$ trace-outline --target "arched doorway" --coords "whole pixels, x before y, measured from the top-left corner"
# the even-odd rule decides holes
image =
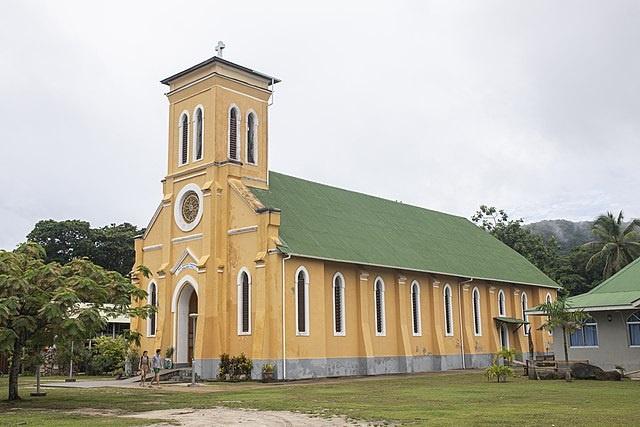
[[[198,303],[197,284],[193,281],[183,279],[180,283],[176,290],[175,311],[175,359],[176,364],[184,366],[187,365],[191,366],[193,355],[193,345],[195,333],[193,320],[189,315],[194,313],[198,313]]]

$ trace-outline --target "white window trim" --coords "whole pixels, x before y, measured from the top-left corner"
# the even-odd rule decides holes
[[[452,300],[452,293],[450,285],[446,283],[443,289],[443,304],[445,325],[445,336],[454,336],[453,314],[452,305],[453,301]],[[447,289],[449,292],[449,306],[447,311]],[[451,332],[446,332],[448,328]],[[449,326],[449,328],[446,327]]]
[[[156,335],[158,324],[158,311],[157,311],[147,318],[147,337],[155,337]],[[151,280],[148,285],[147,290],[147,299],[148,297],[147,303],[150,304],[151,302],[149,299],[151,295],[151,291],[152,287],[155,287],[156,301],[156,307],[158,307],[158,288],[157,284],[155,280]],[[151,316],[155,317],[155,326],[156,330],[151,332]]]
[[[257,166],[258,162],[258,126],[259,126],[257,113],[251,109],[247,112],[246,119],[246,135],[247,133],[245,148],[245,157],[246,163],[250,165]],[[252,113],[254,117],[254,133],[255,137],[254,142],[254,162],[248,162],[249,154],[249,144],[248,135],[249,127],[248,129],[249,123],[249,117]]]
[[[578,330],[573,333],[578,332],[584,333],[584,326],[595,326],[596,334],[596,338],[598,342],[598,345],[592,346],[587,345],[579,346],[572,346],[571,343],[571,335],[573,334],[569,334],[569,348],[574,348],[578,349],[585,348],[587,349],[592,348],[599,348],[599,332],[598,325],[597,321],[593,318],[590,318],[593,320],[590,322],[585,322],[582,327]]]
[[[345,285],[346,287],[344,276],[340,272],[336,272],[333,277],[332,284],[332,294],[333,316],[333,324],[334,336],[346,336],[346,330],[345,307]],[[341,320],[342,332],[337,332],[335,326],[336,313],[335,298],[335,283],[338,276],[340,279],[341,285],[340,289],[341,307],[340,306],[341,311],[340,316]]]
[[[411,307],[412,329],[412,336],[422,336],[421,313],[421,294],[420,285],[418,281],[414,280],[411,285],[410,290]],[[417,291],[416,293],[416,297],[417,311],[414,306],[413,293],[414,285]],[[417,322],[417,332],[414,331],[414,320]],[[414,319],[414,310],[418,318]]]
[[[241,137],[241,125],[242,119],[241,112],[239,108],[236,104],[231,104],[228,110],[227,121],[227,145],[228,159],[238,161],[240,160],[242,150]],[[231,140],[230,135],[230,120],[231,112],[234,108],[236,111],[237,122],[236,123],[236,150],[237,158],[231,158],[230,145]]]
[[[385,284],[382,278],[379,275],[374,281],[374,290],[373,294],[374,302],[374,325],[376,333],[376,336],[386,336],[386,325],[385,302]],[[376,296],[376,287],[379,281],[380,285],[381,283],[380,302],[381,322],[382,330],[383,331],[379,332],[377,327],[378,323],[378,314]]]
[[[192,123],[191,127],[193,136],[192,151],[192,162],[196,162],[204,160],[204,153],[205,123],[205,118],[204,107],[199,103],[194,110]],[[202,154],[200,158],[196,158],[197,150],[197,146],[196,142],[197,135],[196,128],[197,112],[199,108],[202,112],[202,147],[201,152]]]
[[[298,336],[309,336],[310,327],[309,322],[309,274],[307,270],[303,265],[296,270],[294,277],[295,301],[295,312],[296,334]],[[306,331],[300,331],[298,313],[299,313],[298,306],[298,276],[301,271],[304,272],[305,278],[305,305],[304,310]]]
[[[481,298],[479,290],[477,287],[474,287],[472,291],[472,306],[474,326],[474,336],[482,336],[482,317],[481,302]],[[474,303],[477,294],[477,304]],[[477,314],[476,311],[476,305],[477,307]]]
[[[498,293],[498,315],[501,317],[506,317],[506,299],[504,291],[501,288]],[[502,304],[501,302],[500,295],[502,295]]]
[[[183,166],[189,163],[189,140],[191,129],[187,129],[187,135],[186,142],[183,139],[183,119],[186,115],[187,121],[186,119],[187,123],[190,123],[189,118],[189,113],[186,109],[179,115],[178,134],[178,166]],[[182,162],[182,153],[183,143],[187,144],[187,157],[186,162]]]
[[[522,320],[528,322],[528,314],[527,316],[526,311],[528,308],[528,298],[526,292],[523,291],[521,295],[521,304],[522,316]],[[523,334],[528,337],[530,326],[530,325],[523,325]]]
[[[237,334],[242,336],[251,335],[252,327],[251,328],[252,322],[251,310],[252,280],[251,275],[249,271],[246,267],[242,267],[237,276]],[[242,331],[243,309],[244,302],[242,292],[242,275],[246,273],[248,280],[248,331],[246,332]]]
[[[630,318],[637,314],[640,318],[640,311],[638,311],[630,314],[627,318],[626,323],[625,321],[626,328],[626,332],[628,336],[629,349],[630,348],[640,348],[640,344],[631,344],[631,335],[629,330],[629,326],[632,325],[640,325],[640,320],[629,321]]]

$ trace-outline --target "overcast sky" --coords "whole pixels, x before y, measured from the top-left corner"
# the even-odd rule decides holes
[[[217,40],[226,42],[225,59],[280,78],[270,112],[270,170],[470,218],[480,204],[494,205],[529,222],[545,219],[587,220],[607,211],[625,210],[627,218],[640,216],[640,172],[640,1],[445,1],[343,1],[263,1],[252,2],[136,1],[16,1],[3,3],[0,19],[0,248],[13,249],[40,219],[83,219],[96,227],[125,221],[145,227],[161,199],[161,180],[166,173],[168,103],[160,80],[213,56]]]

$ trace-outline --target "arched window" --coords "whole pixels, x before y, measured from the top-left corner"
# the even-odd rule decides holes
[[[502,289],[500,289],[498,293],[498,315],[501,317],[505,317],[506,315],[505,299],[505,295]]]
[[[341,273],[335,273],[333,280],[333,300],[334,322],[334,336],[346,336],[345,323],[344,287],[345,288],[344,278]]]
[[[309,335],[309,328],[308,291],[308,287],[309,283],[308,278],[308,273],[304,267],[300,267],[296,273],[295,293],[296,301],[296,329],[297,335]]]
[[[188,155],[189,149],[188,145],[189,137],[189,119],[188,112],[184,111],[180,116],[179,125],[179,136],[180,140],[179,149],[179,164],[180,166],[184,165],[188,163]]]
[[[232,106],[229,111],[229,131],[228,129],[229,150],[228,155],[230,160],[239,160],[238,151],[239,140],[239,136],[240,116],[238,108],[236,106]]]
[[[249,272],[244,268],[239,272],[238,279],[238,335],[247,335],[251,334],[251,278]]]
[[[203,156],[203,140],[204,122],[203,107],[199,106],[195,108],[194,117],[194,137],[193,146],[194,144],[193,161],[202,160]]]
[[[445,327],[445,336],[453,336],[454,334],[453,326],[452,309],[452,300],[451,289],[449,284],[445,284],[444,291],[444,305]]]
[[[581,328],[574,332],[570,336],[570,347],[597,347],[598,345],[597,323],[594,319],[590,317],[583,323]]]
[[[417,281],[413,281],[411,287],[411,296],[412,316],[413,336],[421,336],[421,314],[420,307],[421,309],[420,296],[420,286]]]
[[[640,311],[638,311],[633,314],[627,319],[627,323],[629,334],[629,341],[631,346],[640,346]]]
[[[378,277],[375,282],[374,288],[375,308],[376,336],[386,336],[385,313],[384,288],[384,283],[382,279]]]
[[[522,321],[523,319],[526,323],[528,320],[528,314],[527,316],[526,311],[528,308],[528,301],[527,296],[525,292],[522,292],[521,299],[522,317]],[[528,335],[529,333],[529,326],[530,325],[526,324],[523,327],[524,335]]]
[[[250,164],[257,164],[257,118],[255,112],[250,112],[247,116],[247,124],[246,153],[246,162]]]
[[[481,321],[480,293],[478,289],[479,288],[475,287],[472,292],[473,317],[474,325],[474,336],[482,336]]]
[[[155,282],[150,282],[148,289],[148,303],[149,305],[157,308],[158,304],[157,285]],[[157,325],[157,310],[147,318],[147,336],[152,337],[156,335]]]
[[[545,300],[548,304],[552,302],[552,298],[550,293],[547,293],[546,296]],[[548,335],[551,336],[553,335],[553,330],[551,329],[548,330]]]

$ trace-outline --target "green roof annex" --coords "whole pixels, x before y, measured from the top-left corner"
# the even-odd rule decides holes
[[[623,269],[588,292],[580,295],[569,298],[568,302],[572,308],[590,309],[589,311],[620,309],[630,308],[631,309],[640,307],[640,259],[637,259]]]
[[[279,209],[281,213],[279,236],[283,244],[279,248],[285,253],[297,256],[357,264],[505,282],[559,288],[554,282],[522,256],[465,218],[413,206],[317,183],[273,172],[269,172],[269,190],[250,188],[254,195],[269,209]]]

